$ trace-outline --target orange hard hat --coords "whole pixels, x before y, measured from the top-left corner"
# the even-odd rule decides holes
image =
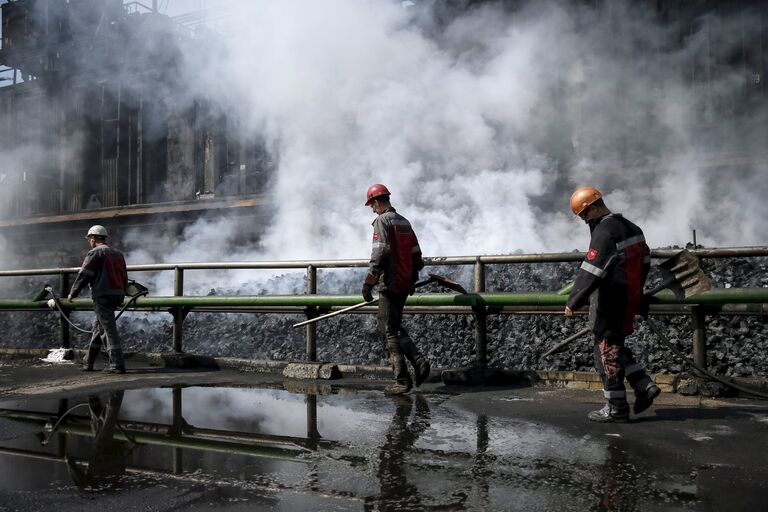
[[[375,199],[381,196],[389,196],[390,193],[386,186],[382,184],[374,184],[368,188],[366,201],[365,206],[369,206],[373,201]]]
[[[590,187],[579,187],[572,195],[570,199],[570,205],[571,209],[575,215],[581,214],[587,207],[603,197],[601,193],[596,188]]]

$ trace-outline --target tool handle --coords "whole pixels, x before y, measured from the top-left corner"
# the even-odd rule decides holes
[[[294,324],[293,325],[294,328],[306,325],[320,321],[334,316],[352,311],[366,306],[375,304],[379,299],[375,299],[373,300],[360,303],[323,315],[307,320]]]
[[[663,280],[661,283],[652,289],[644,293],[645,296],[648,297],[652,296],[668,287],[677,281],[677,278],[673,275]]]
[[[591,328],[586,326],[585,328],[570,336],[553,347],[544,353],[543,353],[541,357],[545,357],[558,351],[568,344],[580,338],[590,332]],[[659,285],[644,294],[647,298],[651,296],[667,287],[675,281],[674,275],[673,277],[666,279]]]
[[[591,331],[591,327],[586,327],[581,330],[565,339],[544,353],[543,353],[541,357],[545,357],[554,353],[558,351],[565,346],[570,343],[578,339],[587,334]]]

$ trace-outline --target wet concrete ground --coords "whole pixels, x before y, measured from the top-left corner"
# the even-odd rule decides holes
[[[297,382],[266,375],[221,371],[186,371],[134,366],[127,375],[82,374],[72,365],[37,367],[0,365],[0,510],[288,510],[513,510],[710,511],[765,510],[768,494],[768,402],[737,400],[709,400],[663,394],[651,410],[628,424],[602,425],[586,422],[586,413],[602,404],[600,393],[547,388],[454,388],[430,383],[406,397],[389,398],[380,391],[385,383],[365,381]]]

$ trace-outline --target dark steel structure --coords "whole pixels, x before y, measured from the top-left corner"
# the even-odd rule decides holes
[[[182,55],[194,54],[194,49],[216,45],[217,34],[196,22],[197,12],[174,19],[159,13],[156,0],[151,6],[119,0],[9,0],[0,7],[2,34],[0,60],[0,236],[11,241],[23,239],[30,255],[40,251],[29,242],[45,244],[52,238],[77,242],[85,226],[106,219],[119,236],[121,227],[192,222],[202,214],[220,211],[261,215],[262,193],[279,156],[267,150],[263,141],[244,130],[237,112],[222,111],[215,98],[189,97],[179,73]],[[767,156],[768,126],[760,115],[766,100],[765,74],[768,67],[768,4],[754,0],[726,1],[645,0],[632,3],[665,29],[663,42],[641,45],[618,28],[626,12],[607,0],[574,0],[574,6],[600,7],[601,16],[617,17],[616,32],[606,51],[623,63],[619,75],[606,89],[614,92],[608,122],[617,129],[604,141],[577,126],[544,134],[562,162],[584,150],[573,141],[585,141],[610,149],[606,158],[597,163],[609,189],[613,180],[636,174],[639,181],[646,178],[632,169],[663,168],[664,150],[626,142],[631,133],[655,131],[659,123],[631,111],[622,99],[639,77],[654,77],[654,94],[665,95],[669,84],[684,83],[695,107],[695,137],[712,150],[691,165],[708,170],[715,190],[718,183],[742,172],[752,175]],[[516,0],[454,0],[426,3],[435,22],[423,33],[435,36],[457,16],[488,3],[499,3],[512,12],[528,2]],[[578,89],[588,77],[567,85],[561,98],[572,97],[578,119],[590,116],[593,105],[580,99]],[[725,93],[717,89],[724,79],[738,84]],[[567,181],[568,164],[552,180]],[[537,204],[547,211],[561,206],[559,202]],[[723,133],[733,136],[722,145]],[[200,73],[205,73],[205,62],[200,61]],[[63,253],[72,248],[59,245]]]
[[[182,98],[176,93],[184,89],[176,72],[183,47],[210,44],[205,30],[192,31],[152,8],[134,2],[123,6],[122,0],[13,0],[2,5],[2,47],[0,51],[0,73],[6,67],[0,94],[0,173],[7,195],[0,203],[0,233],[10,238],[70,229],[77,231],[101,218],[117,218],[118,225],[139,225],[154,222],[187,222],[206,210],[254,210],[272,164],[262,142],[243,135],[236,113],[221,111],[204,98]]]

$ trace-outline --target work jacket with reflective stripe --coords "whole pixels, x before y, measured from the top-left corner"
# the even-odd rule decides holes
[[[124,297],[128,279],[125,260],[121,252],[104,244],[99,244],[88,252],[72,287],[71,294],[75,298],[88,283],[91,288],[91,294],[93,298],[107,295]]]
[[[377,281],[380,290],[400,294],[408,294],[413,293],[415,283],[418,278],[418,271],[424,267],[421,252],[417,238],[408,220],[396,212],[394,208],[390,207],[373,220],[373,244],[369,272]]]
[[[621,215],[610,213],[590,224],[591,234],[590,248],[581,266],[566,305],[574,310],[591,302],[590,319],[593,323],[593,331],[598,337],[625,336],[633,332],[634,317],[640,309],[643,296],[643,289],[650,267],[650,252],[641,229]]]

